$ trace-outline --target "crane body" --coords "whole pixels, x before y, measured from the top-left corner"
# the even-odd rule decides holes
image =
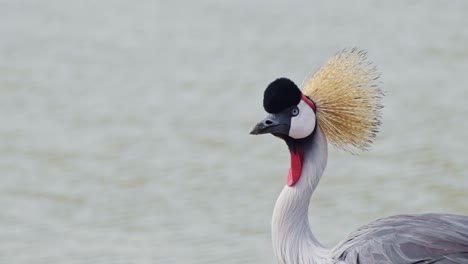
[[[380,99],[381,93],[374,82],[378,77],[374,74],[375,68],[365,61],[365,52],[354,50],[343,50],[331,59],[306,85],[303,93],[291,80],[284,78],[277,79],[268,86],[264,95],[264,108],[269,114],[266,119],[258,123],[250,134],[271,134],[285,141],[291,154],[291,165],[286,178],[287,183],[280,194],[275,205],[272,222],[272,243],[277,264],[356,264],[363,263],[386,264],[450,264],[468,263],[468,216],[445,214],[400,215],[380,219],[370,223],[353,232],[333,248],[325,248],[314,235],[309,223],[308,212],[311,197],[318,184],[327,164],[328,154],[328,141],[343,149],[367,149],[378,130],[380,123]]]

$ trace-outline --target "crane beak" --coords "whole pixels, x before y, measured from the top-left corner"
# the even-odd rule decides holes
[[[279,112],[281,113],[270,114],[263,120],[257,124],[255,126],[250,132],[250,134],[255,135],[271,133],[276,135],[277,134],[288,135],[290,129],[291,119],[287,112]]]

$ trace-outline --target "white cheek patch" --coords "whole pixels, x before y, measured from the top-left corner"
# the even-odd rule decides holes
[[[291,124],[289,134],[290,137],[297,139],[304,138],[310,135],[314,130],[316,122],[316,117],[313,109],[302,100],[297,106],[299,110],[299,114],[291,118]]]

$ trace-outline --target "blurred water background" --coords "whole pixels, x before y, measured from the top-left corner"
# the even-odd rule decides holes
[[[300,83],[307,74],[318,69],[327,58],[343,48],[357,46],[368,50],[370,58],[382,73],[382,84],[386,92],[383,128],[371,152],[354,156],[331,148],[328,167],[311,204],[310,220],[317,237],[331,247],[352,230],[372,220],[392,214],[434,212],[468,214],[467,100],[468,96],[468,1],[257,1],[63,1],[1,0],[0,8],[0,263],[94,263],[271,263],[270,220],[275,200],[285,182],[289,156],[284,143],[270,136],[256,137],[247,135],[250,128],[265,115],[262,106],[263,89],[275,78],[285,76]]]

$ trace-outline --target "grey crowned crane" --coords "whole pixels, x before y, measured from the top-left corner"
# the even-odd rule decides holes
[[[263,104],[268,116],[254,127],[250,134],[271,134],[285,141],[290,153],[290,166],[285,186],[278,198],[274,208],[272,223],[272,239],[274,252],[277,263],[284,264],[329,264],[333,263],[344,264],[370,263],[374,264],[395,263],[399,264],[448,263],[468,263],[468,216],[444,214],[400,215],[383,218],[370,223],[355,231],[333,248],[325,248],[316,238],[310,228],[308,218],[308,209],[311,196],[318,184],[327,163],[327,142],[348,151],[365,150],[370,146],[379,128],[381,116],[380,111],[382,93],[376,82],[379,76],[372,64],[367,61],[365,52],[354,49],[340,52],[330,59],[303,87],[302,91],[290,79],[282,78],[273,81],[264,92]]]

